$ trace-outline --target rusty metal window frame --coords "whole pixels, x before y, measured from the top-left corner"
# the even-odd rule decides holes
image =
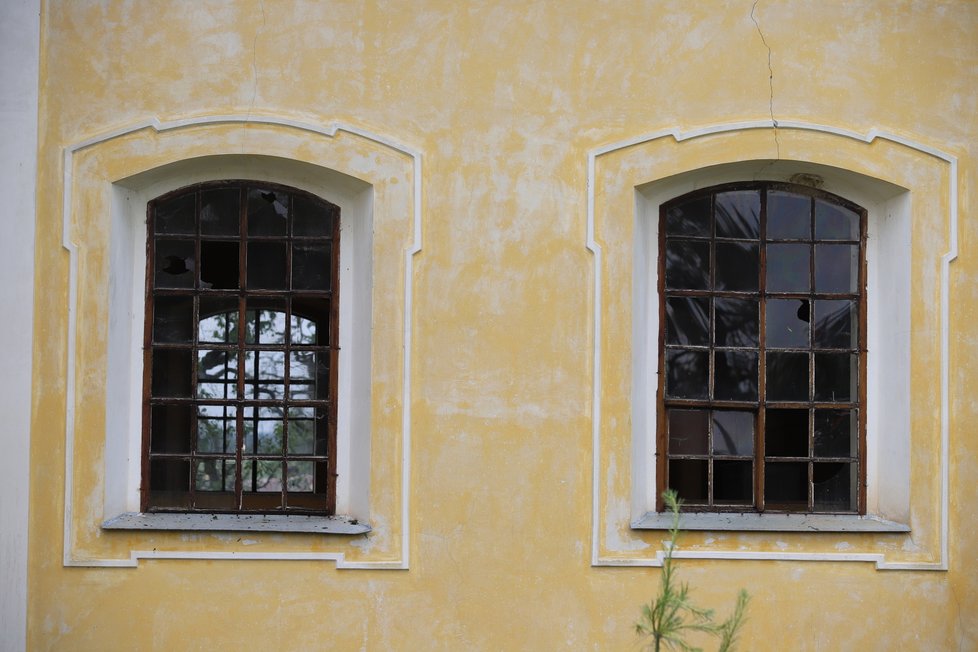
[[[688,511],[866,514],[866,252],[867,210],[841,197],[806,186],[776,182],[725,183],[671,199],[660,207],[658,272],[659,324],[657,411],[657,511],[663,511],[661,493],[668,487],[677,488]],[[834,274],[832,266],[816,267],[817,252],[840,251],[840,246],[857,247],[856,274],[847,291],[823,291],[817,274]],[[717,301],[729,304],[757,302],[756,343],[744,342],[750,335],[717,331]],[[717,230],[717,196],[732,197],[737,193],[757,193],[756,235],[735,231],[744,225],[725,212],[723,233]],[[769,233],[769,200],[787,201],[807,201],[808,233]],[[788,383],[770,383],[769,364],[790,360],[797,362],[807,356],[806,397],[786,397]],[[836,307],[848,301],[848,343],[840,346],[838,332],[816,346],[816,309]],[[781,287],[776,272],[784,266],[793,245],[802,253],[808,247],[808,290]],[[859,230],[844,237],[820,237],[821,216],[834,209],[855,217]],[[849,360],[849,391],[844,400],[836,400],[836,388],[844,396],[846,387],[833,388],[816,372],[847,356]],[[846,485],[847,504],[824,498],[825,471],[847,470],[847,481],[829,475],[836,488]],[[740,287],[750,275],[737,278],[736,271],[751,267],[749,254],[738,263],[733,251],[748,252],[756,246],[757,288]],[[792,317],[778,317],[798,301],[795,325],[808,321],[806,343],[784,341],[802,337],[784,326]],[[838,440],[832,443],[831,427],[848,413],[848,450],[840,453]],[[674,325],[679,323],[678,313],[695,316],[692,338],[670,327],[670,306]],[[730,437],[723,422],[752,423],[748,436]],[[687,269],[690,277],[672,282],[667,277],[667,258],[674,260],[672,279]],[[691,391],[684,392],[668,384],[679,385],[692,376]],[[801,413],[806,413],[803,451],[799,434]],[[718,250],[723,250],[725,271],[718,275]],[[786,223],[783,209],[775,219],[782,232]],[[718,429],[727,437],[719,444],[713,439]],[[800,472],[804,468],[804,496],[800,496]],[[769,311],[775,327],[767,333]],[[723,390],[718,397],[718,368]],[[773,275],[768,277],[769,255]],[[794,491],[794,497],[776,496]]]
[[[258,181],[230,180],[196,184],[166,194],[147,203],[147,222],[141,486],[141,511],[146,512],[333,515],[336,502],[336,432],[340,207],[296,188]]]

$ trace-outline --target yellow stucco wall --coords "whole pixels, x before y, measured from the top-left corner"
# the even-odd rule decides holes
[[[911,535],[731,535],[734,548],[757,551],[886,553],[895,563],[941,560],[940,401],[946,400],[949,461],[949,570],[878,570],[868,561],[683,560],[681,573],[704,604],[726,609],[739,586],[753,594],[744,650],[978,650],[978,458],[975,315],[978,310],[974,222],[978,117],[978,4],[963,2],[590,1],[516,2],[50,1],[43,5],[42,24],[30,531],[28,648],[34,650],[175,650],[223,647],[362,650],[466,650],[635,649],[634,621],[657,585],[656,568],[592,566],[592,532],[598,528],[597,555],[647,555],[663,535],[627,529],[630,359],[628,310],[634,186],[705,165],[780,157],[837,166],[889,180],[911,190],[914,222]],[[101,531],[107,350],[108,217],[113,184],[174,161],[213,154],[288,158],[343,172],[372,184],[375,202],[371,509],[376,532],[367,542],[317,536],[112,533]],[[956,177],[947,162],[889,142],[868,143],[794,128],[762,129],[643,145],[639,164],[616,152],[596,162],[595,237],[603,249],[601,444],[594,458],[595,260],[588,246],[588,153],[643,134],[772,119],[805,123],[861,134],[880,129],[956,158]],[[134,567],[85,567],[90,558],[125,560],[133,550],[343,554],[348,561],[408,562],[409,570],[342,570],[329,560],[142,559]],[[939,260],[953,241],[945,217],[958,211],[958,258],[949,266],[948,396],[940,392]],[[64,205],[77,257],[77,300],[69,313],[70,258],[61,241]],[[412,256],[415,182],[421,185],[422,250]],[[372,136],[298,129],[339,123]],[[154,118],[164,126],[188,119],[194,126],[128,131]],[[71,475],[72,514],[65,520],[66,454]],[[710,550],[708,537],[690,534],[690,548]],[[410,377],[401,378],[404,340],[409,344]],[[592,459],[602,464],[602,486],[593,487]],[[404,427],[410,432],[410,456],[401,459]],[[212,116],[236,116],[230,123],[205,123]],[[401,329],[407,305],[411,340]],[[69,384],[77,400],[66,410]]]

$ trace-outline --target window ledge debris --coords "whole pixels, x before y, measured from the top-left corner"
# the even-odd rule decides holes
[[[193,531],[254,531],[310,533],[355,535],[371,532],[371,526],[347,516],[316,516],[273,514],[188,514],[166,513],[141,513],[127,512],[109,519],[102,523],[102,528],[110,530],[170,530]]]
[[[722,513],[683,513],[680,517],[680,530],[809,532],[860,532],[903,533],[910,532],[910,526],[871,515],[866,516],[830,514]],[[633,529],[666,530],[672,526],[672,513],[649,512],[630,524]]]

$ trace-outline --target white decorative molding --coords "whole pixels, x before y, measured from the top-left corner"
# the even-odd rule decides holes
[[[63,246],[69,255],[69,277],[65,403],[65,472],[63,562],[64,567],[135,567],[140,559],[240,559],[333,561],[339,569],[384,569],[405,570],[409,568],[410,552],[411,369],[413,282],[413,261],[422,246],[422,154],[419,150],[382,135],[378,135],[356,126],[338,122],[323,125],[282,117],[246,115],[217,115],[162,121],[155,117],[104,132],[65,147],[63,151]],[[74,554],[72,523],[74,511],[74,480],[76,341],[78,270],[77,246],[71,239],[71,212],[74,154],[82,150],[147,129],[160,133],[185,128],[222,124],[266,125],[289,128],[331,138],[341,131],[358,136],[410,157],[413,163],[413,201],[412,214],[413,240],[405,251],[402,392],[401,456],[401,524],[400,559],[388,561],[346,561],[344,553],[286,552],[249,553],[235,552],[132,550],[129,559],[78,558]]]
[[[637,566],[660,567],[665,553],[659,549],[653,557],[628,557],[602,556],[600,549],[601,434],[602,294],[601,289],[602,249],[595,239],[595,165],[598,157],[630,147],[665,138],[673,138],[677,143],[711,135],[762,129],[800,130],[824,133],[869,144],[878,139],[892,142],[947,163],[950,172],[947,222],[949,230],[949,247],[941,256],[940,279],[940,440],[939,462],[940,500],[940,559],[932,562],[890,562],[883,554],[818,552],[808,553],[776,552],[754,552],[738,550],[676,551],[673,557],[689,559],[858,562],[873,562],[877,570],[947,571],[949,561],[949,267],[958,256],[958,163],[956,157],[942,150],[890,132],[873,128],[864,134],[846,129],[794,120],[758,120],[714,125],[690,130],[666,129],[609,144],[589,151],[587,161],[587,214],[586,247],[594,256],[592,431],[592,489],[591,566]]]

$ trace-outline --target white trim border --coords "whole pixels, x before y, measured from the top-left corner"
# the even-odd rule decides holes
[[[217,115],[162,121],[155,117],[99,134],[63,148],[63,246],[69,255],[69,279],[66,383],[65,394],[65,475],[63,561],[64,567],[136,567],[140,559],[252,559],[271,560],[334,561],[338,569],[381,569],[408,570],[410,557],[411,372],[413,287],[413,260],[422,247],[422,151],[394,140],[342,122],[331,122],[327,126],[285,118],[248,115]],[[414,179],[413,242],[405,251],[404,288],[403,361],[401,492],[401,540],[400,559],[388,561],[346,561],[344,553],[286,552],[252,553],[236,552],[132,550],[129,559],[81,559],[74,556],[74,543],[72,531],[73,511],[73,484],[75,401],[75,366],[78,272],[77,247],[71,239],[71,210],[74,154],[87,148],[146,129],[152,129],[158,133],[191,127],[216,124],[268,125],[286,127],[332,138],[339,132],[345,132],[385,146],[412,158]]]
[[[873,128],[865,134],[843,128],[792,120],[759,120],[713,125],[687,131],[666,129],[609,144],[589,151],[587,161],[587,218],[586,247],[594,256],[594,276],[592,426],[592,545],[591,566],[634,566],[661,567],[665,552],[660,550],[651,558],[601,556],[599,542],[601,469],[600,464],[601,390],[601,247],[596,243],[594,230],[595,204],[595,161],[602,155],[670,136],[677,142],[717,134],[758,129],[791,129],[819,132],[855,140],[869,144],[878,139],[890,141],[946,162],[950,167],[948,207],[949,248],[941,257],[940,289],[940,485],[941,489],[940,560],[932,562],[886,562],[884,554],[868,553],[812,553],[717,551],[675,551],[673,557],[688,559],[873,562],[878,570],[948,571],[949,564],[949,267],[958,255],[958,162],[956,157],[941,150],[893,133]]]

